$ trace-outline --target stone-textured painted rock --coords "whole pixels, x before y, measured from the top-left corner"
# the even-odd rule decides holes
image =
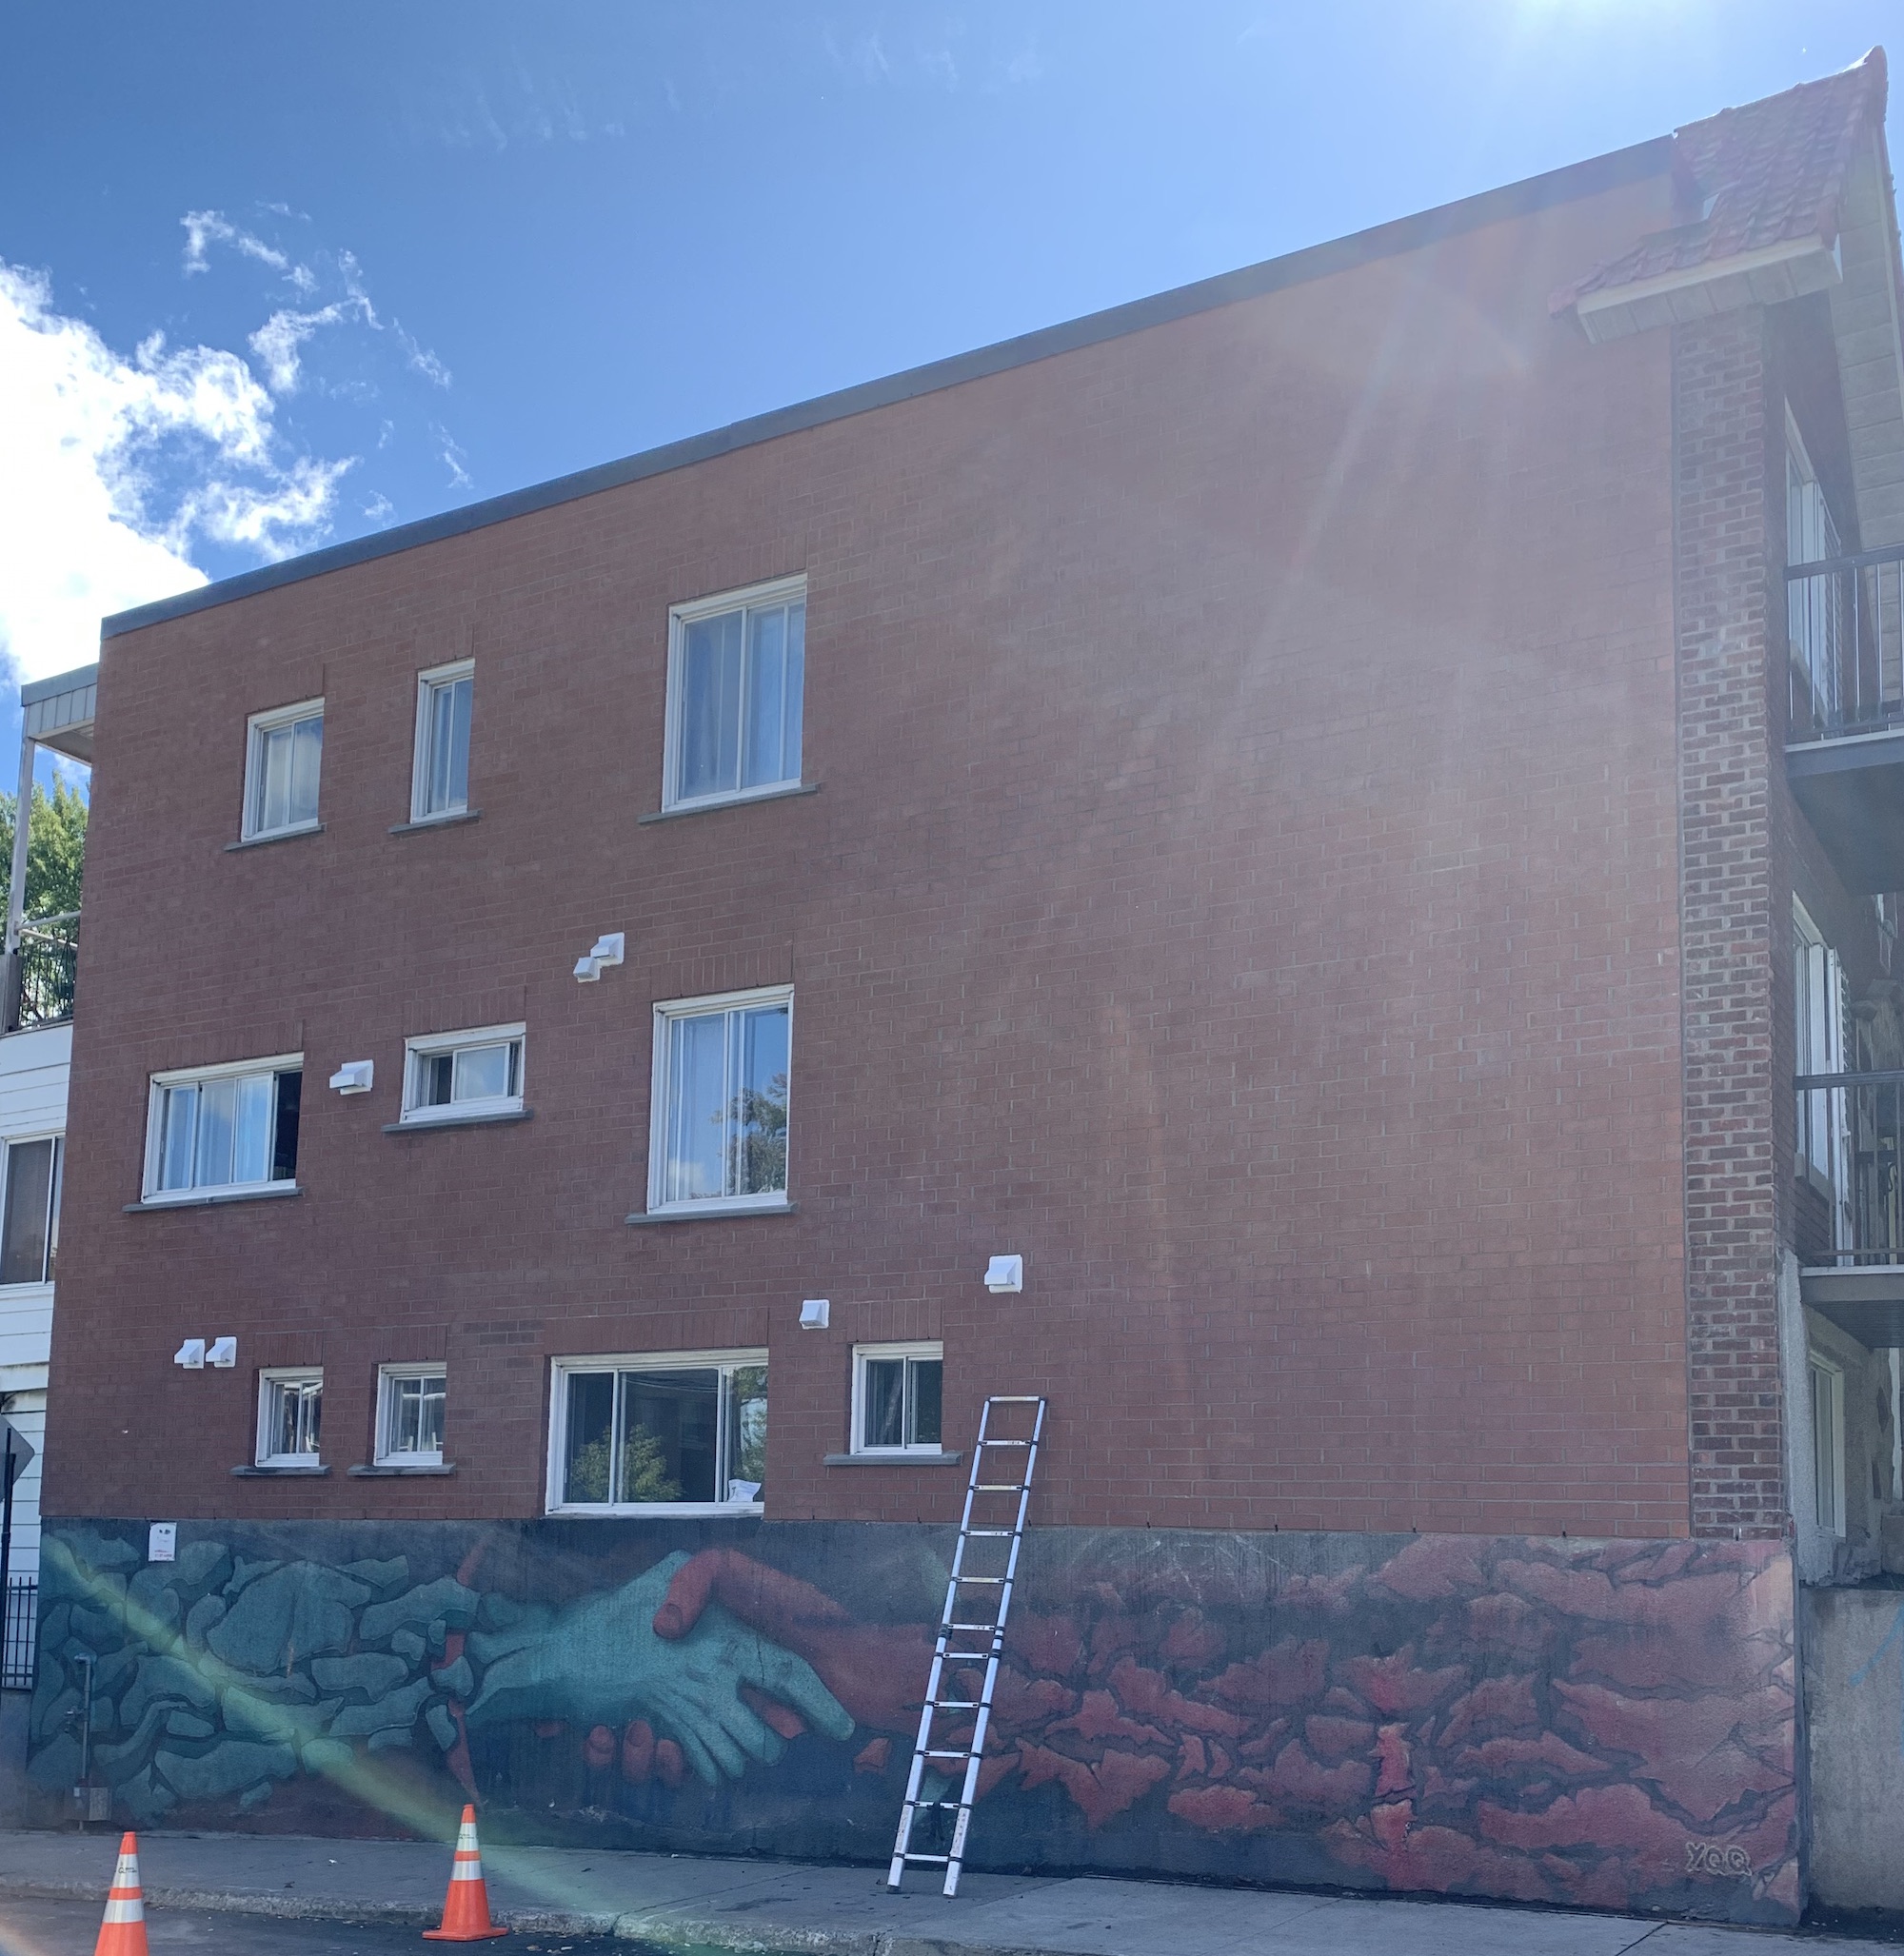
[[[1782,1544],[1068,1531],[1028,1538],[972,1841],[973,1865],[1078,1867],[1499,1897],[1768,1923],[1791,1920],[1797,1899],[1792,1565]],[[823,1524],[550,1523],[184,1525],[176,1565],[143,1564],[143,1523],[52,1526],[47,1540],[30,1770],[55,1789],[76,1777],[84,1658],[95,1659],[93,1766],[134,1825],[334,1827],[341,1800],[360,1799],[368,1829],[407,1829],[424,1785],[445,1811],[479,1796],[577,1842],[815,1854],[888,1842],[931,1649],[949,1531]]]
[[[290,1746],[228,1740],[217,1749],[194,1756],[162,1749],[153,1760],[154,1773],[184,1801],[202,1800],[232,1794],[264,1779],[288,1779],[297,1771],[297,1754]]]
[[[353,1611],[369,1600],[373,1590],[340,1572],[307,1561],[263,1572],[240,1590],[224,1619],[206,1635],[207,1648],[232,1666],[253,1673],[278,1670],[288,1663],[349,1648],[353,1627]]]
[[[359,1637],[366,1646],[387,1642],[396,1631],[440,1625],[462,1630],[474,1623],[480,1601],[478,1594],[453,1578],[447,1577],[417,1587],[395,1600],[365,1610],[358,1627]],[[440,1635],[430,1640],[440,1645]]]
[[[311,1675],[318,1689],[327,1693],[352,1693],[380,1698],[412,1675],[414,1667],[399,1656],[376,1652],[360,1652],[341,1658],[316,1658],[311,1664]]]

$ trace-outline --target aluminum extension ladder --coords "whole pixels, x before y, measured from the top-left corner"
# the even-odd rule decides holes
[[[983,1407],[947,1590],[889,1872],[888,1887],[900,1889],[906,1865],[944,1867],[943,1895],[957,1894],[1046,1410],[1042,1396],[991,1396]],[[921,1809],[957,1810],[948,1853],[915,1851],[910,1842]],[[976,1700],[941,1697],[949,1667],[984,1664],[982,1691]],[[1032,1408],[1029,1435],[996,1437],[990,1430],[998,1408]],[[934,1721],[944,1714],[955,1727],[968,1713],[974,1718],[966,1744],[935,1743]],[[963,1770],[958,1799],[920,1797],[928,1766],[949,1784]],[[1003,1479],[1003,1461],[1017,1458],[1023,1472]],[[1011,1504],[1009,1522],[988,1511]],[[979,1567],[967,1571],[968,1551]]]

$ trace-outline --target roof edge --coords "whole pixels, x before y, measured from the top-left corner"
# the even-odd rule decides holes
[[[106,617],[101,627],[102,642],[286,585],[439,542],[777,439],[1406,252],[1488,226],[1665,173],[1672,166],[1673,137],[1662,136],[1228,272],[758,415],[715,429],[346,543],[323,548]]]
[[[36,681],[23,682],[19,688],[18,702],[22,708],[80,689],[96,682],[99,667],[96,662]]]

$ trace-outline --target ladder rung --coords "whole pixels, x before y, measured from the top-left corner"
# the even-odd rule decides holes
[[[968,1543],[981,1539],[1010,1542],[1004,1573],[950,1573],[938,1635],[931,1689],[943,1689],[945,1665],[985,1667],[979,1699],[929,1697],[923,1700],[910,1784],[915,1789],[928,1762],[948,1779],[962,1766],[967,1788],[982,1768],[983,1741],[1023,1537],[1028,1501],[1038,1462],[1048,1403],[1042,1394],[988,1396],[977,1439],[952,1570],[962,1571]],[[943,1894],[956,1896],[973,1808],[962,1798],[907,1799],[903,1807],[887,1885],[897,1891],[905,1866],[944,1867]],[[957,1812],[949,1853],[913,1852],[908,1843],[916,1814],[926,1809]],[[1015,1405],[1036,1408],[1029,1437],[994,1435],[987,1432],[992,1410]],[[1022,1481],[982,1481],[985,1448],[1021,1450]],[[991,1590],[995,1594],[998,1616],[989,1622],[956,1617],[962,1589]],[[979,1496],[1016,1499],[1015,1514],[991,1518],[1005,1525],[973,1526]],[[930,1745],[935,1717],[967,1735],[963,1747]],[[984,1637],[988,1649],[965,1650],[946,1648],[960,1636]],[[975,1713],[971,1725],[963,1726],[952,1713]],[[984,1597],[971,1598],[966,1607],[982,1607]],[[1013,1463],[1005,1462],[992,1472],[1009,1472]]]

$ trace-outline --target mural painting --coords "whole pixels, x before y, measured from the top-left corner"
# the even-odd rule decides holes
[[[1110,1869],[1490,1896],[1772,1923],[1795,1920],[1798,1906],[1792,1565],[1781,1544],[1051,1530],[1029,1536],[968,1853],[975,1867]],[[435,1830],[466,1796],[482,1803],[487,1838],[883,1861],[889,1852],[952,1543],[951,1531],[885,1525],[763,1522],[179,1525],[175,1561],[149,1563],[144,1522],[49,1525],[30,1772],[51,1793],[89,1774],[131,1824],[367,1833]]]

